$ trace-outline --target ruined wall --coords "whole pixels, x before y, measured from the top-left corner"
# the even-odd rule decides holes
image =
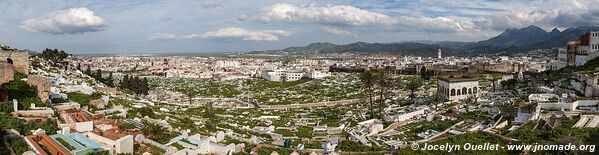
[[[0,62],[0,102],[7,102],[8,100],[8,92],[6,84],[14,79],[14,71],[12,65]]]
[[[0,84],[8,83],[8,82],[13,80],[14,72],[12,65],[0,62]]]
[[[28,75],[29,73],[29,68],[30,64],[29,57],[29,53],[20,51],[6,51],[0,50],[0,63],[8,63],[8,61],[9,57],[12,61],[15,70],[18,72]]]
[[[31,86],[35,88],[36,88],[37,97],[44,102],[49,99],[49,94],[51,86],[51,84],[50,80],[45,77],[37,75],[32,75],[27,78],[27,83]]]

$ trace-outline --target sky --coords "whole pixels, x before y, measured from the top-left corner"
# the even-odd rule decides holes
[[[288,0],[97,0],[91,1],[69,0],[0,0],[0,43],[21,49],[40,51],[45,48],[58,48],[74,54],[135,53],[229,52],[277,49],[294,46],[303,46],[316,42],[329,42],[337,44],[345,44],[359,41],[384,43],[419,40],[444,41],[478,41],[490,38],[509,28],[520,28],[532,25],[536,25],[548,31],[554,28],[563,29],[576,26],[599,25],[599,0],[298,0],[294,1]]]

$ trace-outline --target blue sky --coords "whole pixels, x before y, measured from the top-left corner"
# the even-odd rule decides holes
[[[393,0],[299,0],[295,1],[273,0],[132,0],[82,1],[72,0],[0,0],[0,43],[23,49],[40,50],[44,48],[60,48],[72,53],[86,54],[97,53],[158,53],[181,52],[217,52],[246,51],[283,48],[291,46],[301,46],[316,42],[329,42],[342,44],[360,41],[369,42],[394,42],[414,40],[459,41],[477,41],[487,39],[500,33],[507,28],[520,28],[533,24],[549,30],[555,27],[562,29],[575,26],[599,24],[599,7],[591,7],[599,4],[599,0]]]

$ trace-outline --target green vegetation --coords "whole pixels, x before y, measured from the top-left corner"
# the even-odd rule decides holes
[[[145,145],[150,147],[150,153],[153,154],[157,154],[155,155],[161,154],[165,154],[165,150],[162,149],[153,145]]]
[[[20,79],[28,78],[27,77],[27,75],[21,73],[15,72],[14,76],[14,80],[9,82],[7,85],[9,100],[10,103],[15,98],[18,102],[18,108],[22,110],[28,110],[32,102],[33,103],[37,105],[35,106],[43,107],[47,106],[47,104],[38,99],[36,95],[36,89],[27,84],[27,82]]]
[[[185,149],[184,148],[181,144],[175,143],[174,143],[171,145],[175,147],[179,150]]]
[[[101,69],[99,69],[94,72],[93,73],[89,67],[87,67],[87,69],[85,71],[81,70],[80,65],[80,63],[77,68],[83,72],[85,74],[89,76],[94,78],[96,80],[110,87],[114,87],[114,81],[112,72],[110,72],[108,76],[104,77]]]
[[[337,150],[339,150],[347,152],[360,152],[377,151],[381,151],[381,149],[379,148],[374,147],[370,147],[363,145],[358,142],[351,141],[347,140],[340,142],[336,147]]]
[[[103,150],[101,151],[97,151],[86,154],[88,155],[108,155],[111,153],[107,150]]]
[[[62,61],[70,55],[71,54],[69,54],[62,50],[59,51],[58,49],[49,49],[47,48],[43,50],[40,56],[41,56],[41,58],[45,59],[53,63],[54,64],[60,64],[64,63],[64,61]]]
[[[296,135],[297,136],[301,138],[312,138],[313,136],[313,128],[311,127],[300,127],[297,132]]]
[[[134,124],[128,123],[123,122],[123,124],[122,122],[119,126],[120,129],[133,129],[137,128]]]
[[[59,137],[55,138],[55,140],[59,142],[61,145],[65,147],[69,150],[71,150],[71,151],[76,149],[76,148],[68,143],[63,139]]]
[[[129,110],[127,114],[127,118],[142,117],[147,116],[151,118],[159,118],[158,115],[155,114],[153,109],[149,107],[143,107],[141,108],[134,108]]]
[[[14,138],[6,140],[8,141],[10,146],[16,154],[22,154],[27,151],[29,150],[29,148],[27,144],[23,138]],[[4,136],[0,136],[0,139],[4,138],[2,137]],[[0,134],[2,134],[1,132]]]
[[[169,132],[169,131],[162,127],[148,122],[147,121],[143,121],[143,123],[145,126],[145,127],[141,129],[141,130],[144,135],[148,135],[148,138],[150,138],[156,141],[157,142],[164,144],[169,142],[172,138],[176,137],[176,134],[174,133]]]
[[[89,108],[89,111],[93,112],[98,109],[94,106],[88,103],[92,100],[100,99],[102,96],[99,92],[98,94],[97,92],[90,95],[85,94],[78,92],[69,92],[71,93],[67,93],[68,99],[78,103],[83,107],[86,106]]]
[[[135,77],[127,75],[125,75],[119,84],[119,88],[123,89],[127,89],[132,91],[139,95],[147,95],[150,88],[149,87],[148,79],[146,78],[140,79],[139,77]]]
[[[289,131],[291,130],[281,129],[277,129],[273,132],[276,133],[277,133],[282,135],[286,137],[294,136],[293,132]]]
[[[283,155],[288,155],[294,152],[294,150],[293,149],[279,148],[269,148],[263,147],[259,149],[257,150],[259,151],[257,151],[259,155],[268,155],[272,153],[274,151],[276,151],[278,154]]]
[[[315,80],[302,79],[297,81],[276,82],[259,79],[243,79],[223,81],[205,80],[187,79],[181,78],[177,79],[167,78],[155,78],[150,81],[153,89],[167,89],[179,92],[189,97],[188,92],[193,92],[191,97],[219,97],[228,98],[239,97],[245,100],[256,101],[264,105],[273,105],[296,104],[353,99],[361,97],[360,84],[357,74],[341,74],[328,77],[323,79]]]

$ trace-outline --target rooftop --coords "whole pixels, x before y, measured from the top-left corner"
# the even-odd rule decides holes
[[[477,79],[471,78],[463,78],[465,77],[459,78],[451,78],[439,77],[438,80],[445,81],[450,83],[459,82],[467,82],[478,81]]]

